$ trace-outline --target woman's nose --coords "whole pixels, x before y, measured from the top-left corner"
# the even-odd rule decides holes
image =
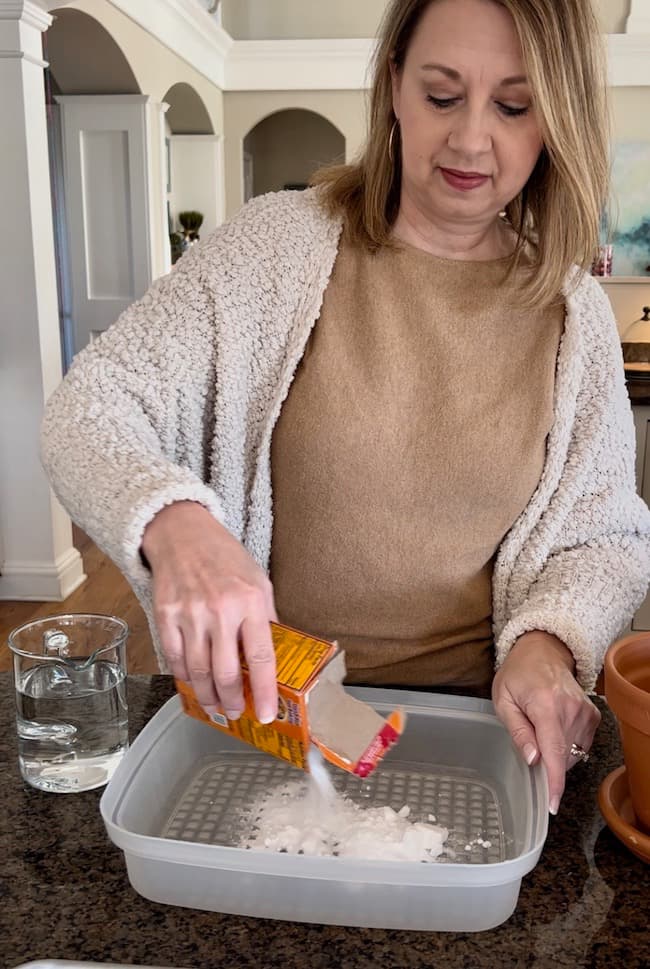
[[[450,121],[450,129],[448,139],[448,144],[451,149],[465,156],[469,159],[486,153],[492,150],[493,144],[489,121],[482,109],[473,109],[469,107],[454,114]]]

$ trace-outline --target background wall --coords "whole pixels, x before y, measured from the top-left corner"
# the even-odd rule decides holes
[[[350,159],[357,153],[365,137],[366,91],[313,91],[303,92],[225,92],[224,97],[224,107],[226,190],[227,215],[232,216],[244,202],[243,169],[244,140],[258,123],[276,112],[288,109],[302,108],[320,114],[339,130],[344,137],[346,160]]]
[[[375,36],[379,22],[388,4],[388,0],[331,0],[323,4],[312,0],[226,0],[222,2],[222,20],[224,28],[236,39],[329,38],[361,38]],[[623,33],[630,6],[630,0],[595,0],[595,6],[600,16],[605,33]]]
[[[600,17],[604,33],[621,33],[625,32],[625,24],[630,12],[630,0],[595,0],[594,5]]]
[[[221,170],[220,141],[219,136],[193,135],[170,135],[171,191],[168,196],[174,228],[177,232],[180,228],[177,217],[179,212],[191,210],[201,212],[205,218],[199,233],[202,239],[212,232],[223,219],[223,210],[221,194],[218,190],[222,184],[223,174]]]
[[[387,4],[387,0],[330,0],[324,3],[306,0],[222,0],[222,25],[235,39],[330,38],[361,38],[374,36],[379,22]]]
[[[245,140],[244,149],[253,159],[253,195],[260,195],[270,191],[279,191],[288,183],[307,183],[312,173],[321,166],[336,161],[343,161],[345,157],[345,139],[335,126],[321,116],[310,111],[292,109],[271,115],[258,124]]]

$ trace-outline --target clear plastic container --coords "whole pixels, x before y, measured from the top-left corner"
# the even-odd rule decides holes
[[[373,776],[372,804],[388,803],[396,809],[408,802],[413,820],[426,820],[429,812],[451,830],[456,859],[442,863],[387,862],[333,857],[311,857],[238,848],[237,819],[241,806],[262,787],[298,776],[295,770],[184,714],[177,696],[166,703],[137,738],[103,794],[100,807],[109,836],[124,852],[130,882],[138,893],[156,902],[232,914],[327,924],[394,929],[469,932],[489,929],[504,922],[516,908],[522,877],[536,866],[547,834],[548,792],[543,767],[527,768],[487,700],[377,689],[350,689],[384,715],[400,704],[409,716],[405,734]],[[349,793],[368,796],[357,779],[345,777]],[[476,843],[463,850],[480,835],[489,847]]]

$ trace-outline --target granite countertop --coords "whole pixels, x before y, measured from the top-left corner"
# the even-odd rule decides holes
[[[298,924],[214,914],[152,903],[137,895],[129,884],[122,852],[109,842],[98,809],[100,790],[76,795],[49,795],[30,788],[20,778],[16,758],[13,685],[10,673],[0,675],[0,841],[2,848],[0,875],[0,965],[5,969],[44,958],[209,969],[265,969],[278,966],[317,969],[393,969],[426,967],[452,969],[556,969],[560,967],[595,969],[639,969],[650,965],[650,868],[630,854],[603,824],[596,802],[598,784],[622,759],[615,722],[602,700],[597,700],[604,715],[589,764],[579,764],[571,773],[558,817],[553,819],[539,865],[523,880],[517,909],[509,921],[494,930],[476,934],[403,932]],[[174,691],[170,677],[129,677],[130,721],[135,735]]]

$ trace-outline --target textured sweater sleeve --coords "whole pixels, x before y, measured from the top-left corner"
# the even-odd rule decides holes
[[[215,492],[204,484],[214,395],[214,302],[203,271],[204,256],[199,248],[186,255],[171,274],[156,282],[143,299],[130,306],[114,325],[78,355],[64,381],[48,401],[42,429],[41,448],[43,462],[56,494],[71,516],[116,563],[137,589],[146,588],[150,577],[138,557],[144,528],[161,508],[177,500],[196,500],[221,519],[221,508]]]
[[[539,573],[523,602],[513,609],[497,640],[497,664],[501,663],[518,637],[530,630],[543,630],[553,634],[567,645],[575,657],[577,679],[586,690],[593,690],[606,650],[627,624],[645,596],[650,576],[650,511],[636,492],[634,464],[635,442],[632,412],[625,385],[619,336],[609,302],[597,284],[590,295],[594,317],[584,339],[585,364],[565,467],[566,478],[574,483],[568,490],[561,479],[552,501],[557,524],[548,556],[540,564]]]

